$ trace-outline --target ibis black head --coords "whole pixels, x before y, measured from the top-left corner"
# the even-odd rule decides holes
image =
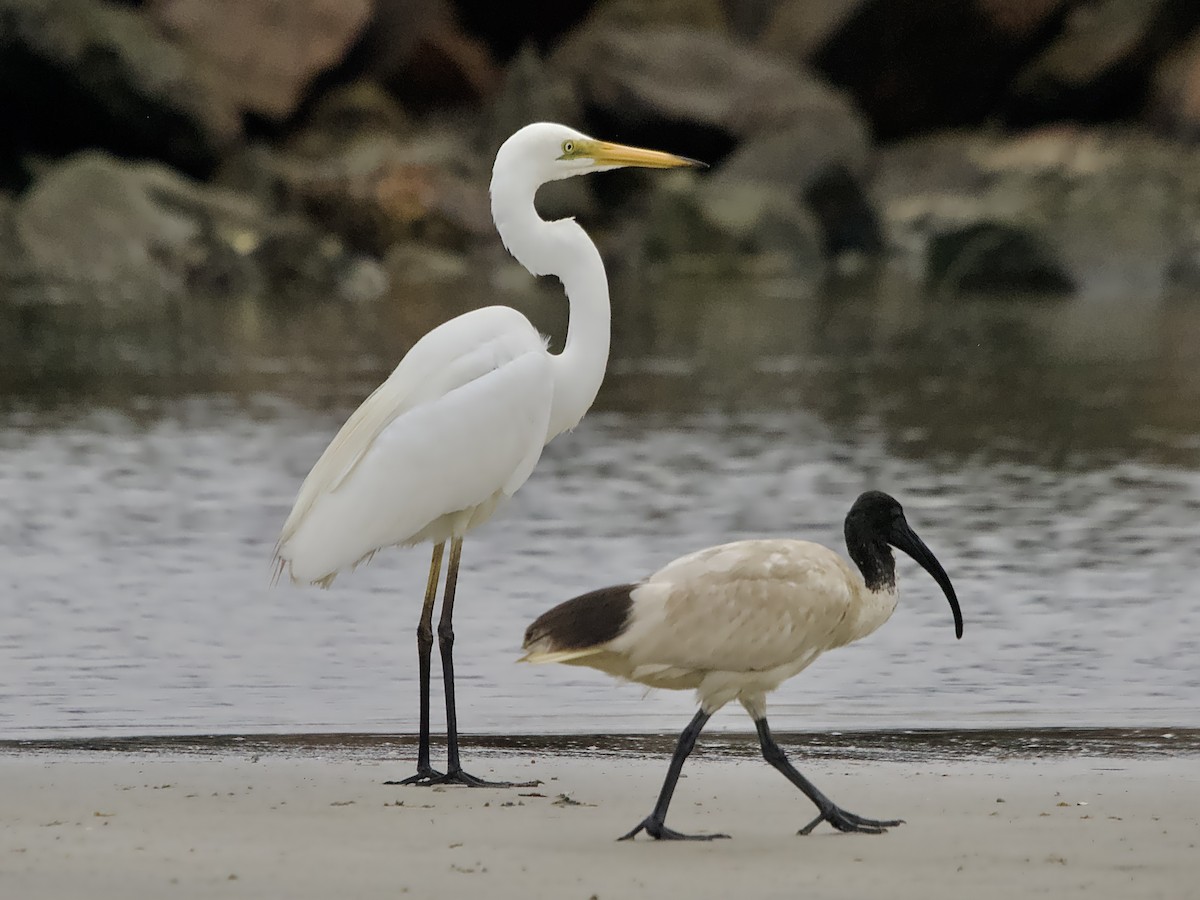
[[[944,591],[953,613],[957,637],[962,638],[963,622],[960,607],[951,581],[934,555],[907,523],[901,506],[892,496],[879,491],[868,491],[859,496],[846,517],[844,533],[850,555],[861,571],[868,588],[877,590],[895,583],[894,559],[888,545],[904,551],[926,570]]]

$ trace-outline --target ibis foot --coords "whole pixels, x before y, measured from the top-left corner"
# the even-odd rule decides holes
[[[666,827],[662,820],[651,816],[644,820],[632,830],[618,839],[620,841],[631,840],[643,830],[655,840],[707,841],[721,839],[729,839],[730,835],[722,834],[714,834],[692,835],[680,833]]]
[[[904,824],[904,820],[876,820],[858,816],[832,804],[828,809],[823,810],[816,818],[798,832],[799,835],[809,835],[817,825],[824,821],[839,831],[875,834],[885,833],[886,829]]]

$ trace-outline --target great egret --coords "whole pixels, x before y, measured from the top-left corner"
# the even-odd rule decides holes
[[[949,601],[959,639],[963,628],[960,608],[951,581],[932,553],[908,525],[899,503],[883,492],[862,493],[846,516],[844,531],[848,550],[857,572],[831,549],[805,541],[780,539],[743,541],[712,547],[678,558],[640,583],[619,585],[585,594],[549,610],[530,625],[525,636],[526,661],[583,665],[653,687],[696,690],[701,707],[680,738],[653,813],[621,839],[630,839],[643,830],[656,839],[710,840],[728,835],[684,835],[665,827],[664,821],[680,771],[707,720],[725,704],[737,698],[755,722],[764,758],[816,804],[820,815],[799,832],[806,835],[823,820],[839,830],[878,833],[902,820],[869,820],[839,808],[792,767],[768,730],[765,695],[812,663],[821,653],[869,635],[889,619],[898,601],[892,545],[913,557],[940,585]]]
[[[535,212],[534,193],[545,182],[628,166],[663,168],[703,165],[683,157],[601,141],[559,124],[535,123],[518,130],[498,149],[490,187],[492,215],[505,247],[534,275],[556,275],[562,282],[570,303],[569,327],[562,353],[550,354],[545,339],[521,313],[502,305],[482,308],[449,320],[420,339],[385,380],[348,419],[306,477],[277,544],[277,575],[287,568],[293,581],[329,586],[338,573],[366,560],[381,548],[432,541],[433,551],[417,635],[420,685],[420,734],[416,774],[400,783],[487,785],[462,770],[459,757],[454,688],[452,615],[463,536],[484,521],[528,479],[547,441],[576,425],[592,404],[605,373],[610,341],[610,305],[604,265],[593,243],[573,218],[546,222]],[[447,722],[447,772],[432,770],[429,748],[429,689],[433,610],[445,542],[450,541],[450,552],[438,638],[443,667]]]

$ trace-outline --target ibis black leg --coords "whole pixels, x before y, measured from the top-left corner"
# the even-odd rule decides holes
[[[389,781],[384,784],[432,784],[443,775],[431,767],[430,756],[430,699],[431,657],[433,641],[432,619],[441,567],[444,543],[440,543],[434,546],[422,612],[417,631],[420,690],[420,728],[417,769],[416,774],[400,781]]]
[[[454,538],[451,543],[445,592],[437,633],[442,663],[446,708],[447,734],[447,772],[433,781],[438,784],[459,784],[475,787],[518,787],[533,786],[541,782],[512,783],[508,782],[489,782],[471,775],[463,770],[460,761],[458,741],[453,654],[454,636],[452,621],[457,579],[462,545],[462,538]]]
[[[807,836],[821,821],[826,821],[835,828],[844,832],[881,833],[887,828],[903,824],[903,820],[876,820],[864,818],[840,808],[830,800],[792,766],[783,751],[773,739],[765,717],[755,721],[762,752],[765,760],[778,770],[797,787],[818,807],[821,814],[797,833]]]
[[[693,749],[700,733],[710,716],[701,709],[681,734],[669,767],[667,775],[652,813],[631,831],[622,836],[619,840],[630,840],[643,830],[653,838],[665,840],[708,840],[728,838],[726,834],[686,835],[666,828],[664,822],[683,764]]]

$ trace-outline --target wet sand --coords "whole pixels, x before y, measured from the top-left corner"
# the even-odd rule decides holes
[[[17,753],[0,756],[0,896],[29,900],[44,898],[238,897],[299,898],[361,897],[618,898],[979,898],[1000,897],[1200,898],[1200,762],[1194,757],[1090,757],[993,760],[877,761],[795,761],[837,803],[858,814],[908,820],[885,835],[841,835],[824,826],[806,838],[795,833],[814,813],[809,802],[759,759],[699,757],[687,764],[667,823],[680,831],[730,832],[732,840],[691,844],[614,841],[649,812],[665,772],[666,758],[499,755],[477,760],[476,775],[542,779],[540,787],[506,790],[386,787],[380,782],[409,773],[409,762],[265,755],[108,753]]]

